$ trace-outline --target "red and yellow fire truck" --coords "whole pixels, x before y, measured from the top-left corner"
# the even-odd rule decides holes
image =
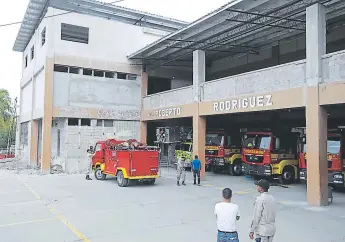
[[[104,180],[107,175],[117,176],[117,182],[120,187],[126,187],[133,181],[141,181],[150,184],[154,184],[156,179],[159,178],[159,148],[155,146],[148,146],[140,143],[135,140],[121,141],[113,139],[107,139],[109,140],[97,142],[93,150],[92,165],[97,180]]]
[[[232,175],[241,175],[242,171],[241,166],[241,136],[240,132],[227,132],[223,130],[211,130],[206,132],[205,149],[206,167],[212,168],[215,173],[218,173],[225,170]]]
[[[344,146],[344,136],[339,132],[329,132],[327,142],[327,151],[328,173],[328,181],[330,185],[336,188],[345,186],[345,174],[344,170],[345,162],[344,151],[345,153]],[[306,137],[303,137],[303,148],[300,153],[299,159],[300,173],[300,180],[306,182],[307,178],[307,158],[306,141]]]
[[[301,144],[300,133],[288,131],[280,131],[274,132],[270,130],[260,131],[247,132],[243,139],[242,164],[242,171],[247,175],[252,175],[256,177],[261,177],[263,176],[271,178],[279,178],[280,183],[285,184],[289,184],[298,179],[298,167],[299,163],[298,158]]]

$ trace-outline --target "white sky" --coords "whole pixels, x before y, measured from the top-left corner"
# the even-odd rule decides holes
[[[230,0],[207,0],[203,1],[197,0],[126,0],[117,4],[123,6],[148,12],[178,19],[190,22],[220,7],[228,2]],[[22,62],[22,53],[14,52],[12,50],[13,45],[20,26],[20,24],[6,27],[0,27],[0,71],[1,75],[0,84],[0,88],[8,89],[12,98],[19,97],[20,91],[21,68]],[[29,0],[17,0],[13,1],[0,1],[0,25],[8,23],[22,21],[25,12],[28,4]],[[104,2],[111,2],[115,0],[107,0]]]

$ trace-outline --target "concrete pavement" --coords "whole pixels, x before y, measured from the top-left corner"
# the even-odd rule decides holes
[[[216,226],[213,211],[215,203],[221,200],[221,190],[225,187],[230,187],[235,192],[233,201],[239,205],[241,210],[241,218],[237,225],[241,242],[250,241],[248,235],[254,201],[257,194],[253,181],[242,177],[233,177],[226,175],[215,175],[208,173],[207,180],[199,187],[191,185],[192,175],[187,173],[187,187],[177,187],[175,181],[175,170],[165,170],[161,171],[163,177],[153,186],[141,185],[124,188],[118,187],[114,178],[110,178],[104,181],[86,181],[83,175],[53,175],[41,176],[24,171],[17,175],[12,171],[0,171],[0,235],[1,241],[16,241],[51,242],[76,241],[109,242],[117,241],[124,242],[149,241],[182,242],[196,241],[207,242],[216,241]],[[305,189],[304,185],[296,185],[289,188],[272,187],[271,192],[276,198],[278,202],[278,209],[276,242],[304,241],[323,242],[339,242],[345,240],[345,232],[343,228],[345,220],[345,194],[335,193],[334,205],[324,208],[316,208],[310,207],[306,204]]]

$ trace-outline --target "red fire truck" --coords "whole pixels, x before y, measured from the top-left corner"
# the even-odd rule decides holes
[[[159,148],[154,146],[148,146],[140,143],[135,140],[121,141],[113,139],[109,139],[105,141],[100,141],[96,143],[95,148],[90,151],[94,154],[92,158],[92,167],[93,167],[96,179],[100,180],[104,180],[107,175],[117,176],[117,182],[120,187],[126,187],[133,181],[141,181],[148,184],[154,184],[156,179],[159,178]]]
[[[206,168],[211,167],[215,173],[218,173],[225,170],[232,175],[239,175],[242,173],[241,154],[241,136],[240,132],[233,132],[222,130],[210,130],[206,132],[205,148]]]
[[[345,174],[344,170],[345,162],[344,151],[345,153],[344,146],[344,136],[339,132],[332,131],[328,132],[327,147],[328,176],[328,181],[331,186],[336,187],[345,187]],[[307,178],[307,158],[306,141],[306,137],[303,137],[303,148],[299,156],[300,176],[300,180],[306,182]]]
[[[263,176],[271,178],[279,178],[280,183],[285,184],[289,184],[298,179],[298,164],[299,166],[298,156],[301,144],[300,133],[287,130],[282,130],[273,132],[272,130],[259,131],[247,132],[244,138],[243,145],[242,158],[243,164],[242,168],[244,174],[252,175],[256,177],[260,177]]]

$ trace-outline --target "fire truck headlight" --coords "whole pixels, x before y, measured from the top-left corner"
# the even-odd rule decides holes
[[[334,179],[341,179],[344,177],[340,174],[336,174],[332,177],[334,177]]]

